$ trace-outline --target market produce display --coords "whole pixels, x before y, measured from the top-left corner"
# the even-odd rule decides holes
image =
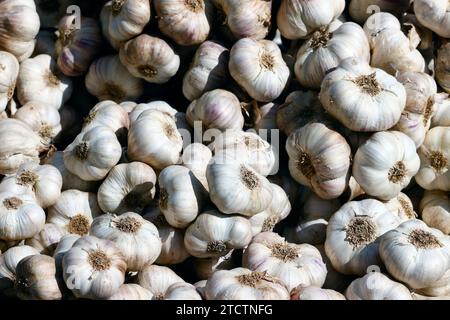
[[[0,0],[0,299],[47,300],[407,300],[450,299],[450,0],[441,0],[73,0]]]

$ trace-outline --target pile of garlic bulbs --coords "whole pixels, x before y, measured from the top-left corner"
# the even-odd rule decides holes
[[[0,298],[43,300],[80,299],[139,300],[305,300],[450,299],[450,2],[446,0],[152,0],[0,0]]]

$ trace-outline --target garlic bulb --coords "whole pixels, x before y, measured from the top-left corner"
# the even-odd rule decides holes
[[[379,201],[371,199],[349,202],[344,205],[330,218],[327,229],[327,235],[325,243],[325,251],[332,264],[335,269],[344,274],[361,275],[365,274],[368,267],[374,265],[380,265],[380,260],[378,250],[379,244],[377,238],[390,230],[394,229],[399,225],[400,221],[398,217],[387,210],[386,206]]]
[[[10,52],[21,62],[30,57],[33,52],[35,44],[35,38],[38,33],[40,26],[40,20],[37,12],[36,11],[35,1],[29,0],[3,0],[0,4],[0,50]]]
[[[120,49],[120,60],[133,77],[142,78],[148,82],[161,84],[170,80],[177,72],[180,64],[180,58],[164,40],[144,34],[143,34],[125,43]]]
[[[20,108],[17,111],[14,115],[14,118],[19,120],[25,123],[44,140],[50,143],[60,133],[62,129],[61,124],[61,120],[60,115],[57,109],[48,104],[41,102],[34,101],[30,101],[25,104]]]
[[[450,58],[450,43],[446,43],[440,47],[437,53],[437,58],[435,62],[435,72],[436,80],[441,87],[448,93],[450,93],[450,72],[448,69]]]
[[[118,216],[110,214],[102,215],[94,219],[90,229],[90,234],[99,238],[112,241],[122,253],[125,259],[127,266],[127,270],[132,271],[139,271],[143,269],[146,264],[151,264],[156,260],[160,253],[161,249],[161,242],[157,228],[150,222],[146,220],[136,213],[131,212],[127,212]]]
[[[149,165],[156,170],[160,170],[170,165],[178,163],[183,144],[182,138],[177,129],[175,121],[170,115],[157,110],[150,109],[142,113],[131,125],[128,136],[128,158],[132,161],[140,161]]]
[[[130,100],[133,101],[138,99],[143,94],[143,81],[131,75],[125,67],[121,63],[118,55],[105,56],[94,61],[91,65],[85,79],[85,84],[88,91],[100,100],[112,100],[118,103]]]
[[[68,170],[82,179],[88,181],[93,181],[102,180],[108,173],[118,162],[122,153],[122,148],[116,137],[115,133],[110,128],[102,126],[97,126],[88,131],[80,133],[75,139],[64,151],[64,164]]]
[[[272,190],[271,183],[263,176],[258,173],[247,165],[234,160],[229,159],[224,164],[213,159],[207,168],[206,175],[209,188],[210,198],[220,211],[227,214],[233,214],[237,213],[242,215],[251,216],[267,209],[272,201]]]
[[[420,169],[415,177],[418,184],[423,188],[429,190],[437,190],[450,191],[450,127],[435,127],[427,132],[424,142],[418,151],[420,158]]]
[[[207,300],[290,300],[290,296],[288,291],[284,285],[279,280],[268,275],[267,272],[261,272],[253,271],[243,268],[237,268],[230,270],[220,270],[214,273],[206,283],[205,292]]]
[[[435,112],[431,119],[431,127],[442,126],[450,127],[450,98],[448,94],[444,93],[442,93],[434,95],[435,108]]]
[[[345,295],[348,300],[412,300],[411,294],[408,288],[402,284],[394,281],[382,273],[378,272],[369,272],[364,276],[353,281],[346,290]]]
[[[357,151],[354,157],[352,173],[355,179],[367,194],[386,201],[396,197],[400,192],[404,188],[408,185],[412,177],[418,172],[421,162],[417,154],[415,144],[409,137],[402,133],[397,131],[387,131],[374,133]]]
[[[33,195],[25,194],[17,195],[9,191],[9,192],[0,192],[0,238],[7,241],[22,240],[33,237],[36,234],[41,231],[45,223],[45,213],[41,207],[36,203]]]
[[[206,191],[200,182],[187,167],[177,165],[173,165],[167,167],[161,171],[158,178],[159,188],[159,206],[161,211],[164,215],[168,223],[174,227],[179,228],[184,228],[194,221],[203,208],[207,195]]]
[[[93,219],[102,213],[97,203],[96,195],[93,193],[84,192],[77,190],[65,190],[61,195],[53,206],[49,208],[47,222],[54,224],[66,230],[68,233],[83,236],[88,234]]]
[[[401,222],[403,222],[411,219],[415,219],[417,216],[412,203],[409,197],[405,193],[400,192],[397,196],[388,201],[384,203],[388,210],[399,217]]]
[[[16,269],[15,289],[19,298],[25,300],[59,300],[62,298],[62,294],[59,281],[56,278],[56,270],[54,258],[44,255],[39,254],[26,257],[19,262]]]
[[[15,290],[13,290],[14,284],[16,277],[16,269],[19,262],[26,257],[38,254],[40,253],[34,248],[26,245],[22,245],[13,247],[4,252],[0,257],[0,291],[8,296],[15,296]]]
[[[189,283],[183,282],[179,282],[171,285],[167,290],[164,296],[163,300],[202,300],[201,296],[197,291],[196,287]]]
[[[420,204],[421,216],[423,221],[429,226],[433,228],[438,229],[448,236],[450,233],[450,199],[448,193],[441,191],[430,191],[426,190]]]
[[[347,185],[351,152],[350,147],[344,138],[338,133],[327,128],[324,124],[312,122],[301,128],[296,130],[290,134],[286,143],[286,149],[289,156],[289,170],[291,175],[296,181],[313,189],[316,194],[325,199],[331,199],[339,197],[344,191]]]
[[[430,287],[419,289],[415,291],[418,293],[423,294],[429,296],[435,297],[444,296],[449,296],[450,294],[450,268],[444,275],[441,279],[436,282]]]
[[[351,22],[346,22],[339,26],[334,30],[327,27],[323,27],[313,33],[310,39],[301,46],[297,54],[295,66],[295,75],[302,86],[316,89],[320,88],[322,82],[327,72],[336,67],[345,59],[351,57],[356,57],[368,63],[370,62],[370,49],[368,41],[363,29],[355,23]]]
[[[152,102],[136,104],[129,113],[130,124],[131,123],[135,122],[138,118],[144,111],[151,110],[156,110],[161,112],[170,116],[176,121],[178,121],[179,114],[183,114],[170,106],[167,102],[163,101],[152,101]]]
[[[245,2],[233,0],[213,0],[223,20],[223,24],[227,26],[235,39],[250,38],[257,40],[264,39],[268,33],[271,25],[271,16],[272,0],[250,0]]]
[[[151,300],[153,296],[153,294],[148,290],[144,288],[137,284],[129,283],[131,284],[123,284],[116,293],[112,296],[107,299],[109,300]]]
[[[212,210],[200,214],[197,218],[186,230],[184,241],[185,246],[188,252],[195,257],[202,258],[210,258],[223,256],[233,249],[241,249],[248,245],[252,239],[251,226],[249,221],[243,217],[226,215],[220,213]]]
[[[51,56],[43,54],[26,60],[21,63],[17,84],[17,93],[19,101],[23,105],[31,101],[40,102],[47,104],[58,109],[69,99],[72,93],[72,80],[69,78],[59,73],[56,68],[56,63]]]
[[[242,114],[239,99],[232,93],[222,89],[217,89],[204,93],[199,99],[192,101],[186,112],[186,117],[189,124],[193,127],[195,126],[196,122],[200,122],[201,126],[206,129],[218,129],[222,131],[229,129],[242,129],[244,125],[244,118]]]
[[[414,219],[403,223],[395,229],[388,232],[381,238],[379,250],[381,258],[390,274],[413,289],[418,289],[431,286],[437,281],[442,278],[444,274],[450,267],[450,239],[439,230],[427,227],[425,223],[419,220]]]
[[[75,296],[79,298],[98,299],[105,299],[110,297],[116,293],[124,282],[127,265],[122,254],[113,242],[89,236],[85,236],[77,240],[69,250],[65,254],[63,258],[63,272],[64,280],[68,288],[71,289]]]
[[[298,286],[307,287],[311,285],[321,287],[324,283],[326,277],[327,271],[325,264],[322,260],[320,253],[316,248],[308,244],[295,244],[286,242],[284,238],[275,233],[269,232],[264,232],[255,236],[252,241],[244,252],[242,266],[256,272],[265,272],[270,276],[277,278],[285,285],[289,292]]]
[[[414,11],[417,18],[422,25],[430,29],[434,32],[440,36],[444,38],[450,38],[450,3],[445,0],[415,0],[414,3]]]
[[[402,16],[406,12],[410,5],[413,0],[399,0],[395,1],[385,0],[351,0],[349,7],[349,11],[350,15],[356,22],[360,23],[364,23],[370,15],[371,15],[375,12],[388,12],[394,14],[398,16]]]
[[[224,86],[228,79],[228,65],[229,53],[228,49],[217,43],[210,41],[205,41],[200,45],[196,51],[188,71],[184,74],[182,90],[184,95],[188,100],[192,101],[201,97],[204,93]]]
[[[13,97],[17,79],[19,72],[19,64],[15,56],[8,52],[0,51],[0,111],[4,111],[6,108],[9,102]]]
[[[160,211],[159,207],[150,207],[145,210],[144,218],[148,220],[156,226],[158,230],[162,245],[160,254],[156,260],[155,263],[162,265],[171,265],[180,263],[186,260],[190,255],[187,251],[184,245],[184,230],[175,228],[170,225]]]
[[[200,143],[193,143],[184,148],[182,156],[181,155],[182,164],[189,169],[198,181],[202,184],[206,191],[209,191],[209,189],[206,177],[206,170],[209,163],[212,157],[212,153],[210,149],[204,145]]]
[[[279,48],[274,42],[267,40],[261,40],[257,41],[250,38],[244,38],[235,43],[230,52],[229,69],[231,75],[238,84],[244,88],[251,97],[258,101],[265,102],[269,102],[278,98],[286,86],[290,75],[290,70],[284,61]]]
[[[47,208],[55,203],[61,194],[62,180],[61,175],[57,169],[51,165],[39,165],[33,162],[24,162],[19,168],[15,175],[5,177],[0,184],[0,192],[6,192],[10,191],[17,194],[27,193],[33,195],[38,205],[43,208]]]
[[[321,102],[326,110],[348,128],[354,131],[380,131],[389,129],[397,123],[405,106],[406,100],[406,93],[404,87],[396,79],[380,69],[370,67],[365,61],[355,58],[348,58],[341,62],[338,67],[324,78],[319,96]]]
[[[255,133],[251,132],[246,132],[238,130],[232,130],[230,129],[215,137],[214,143],[212,145],[212,149],[215,155],[214,160],[219,163],[225,163],[231,159],[232,160],[239,161],[250,167],[263,176],[267,176],[275,173],[278,168],[277,150],[266,141]]]
[[[35,248],[42,254],[52,256],[56,247],[63,236],[67,235],[67,231],[57,225],[51,223],[47,223],[40,232],[34,235],[33,237],[26,240],[25,244]]]
[[[79,76],[84,74],[88,69],[92,61],[100,48],[102,39],[100,29],[96,20],[92,18],[83,17],[79,17],[75,15],[67,15],[59,21],[58,39],[55,46],[56,53],[58,57],[57,61],[59,69],[67,76]],[[76,27],[75,23],[76,19],[79,19],[79,28]]]
[[[150,0],[113,0],[106,3],[101,11],[100,18],[103,34],[115,49],[119,48],[122,42],[126,41],[142,33],[144,28],[150,20],[151,16]]]
[[[65,254],[65,253],[71,249],[73,245],[80,237],[79,235],[71,234],[67,234],[61,238],[55,249],[53,255],[54,260],[55,258],[55,263],[57,272],[57,276],[62,279],[63,277],[63,272],[62,261]]]
[[[158,26],[162,33],[174,40],[178,44],[188,46],[202,43],[207,39],[210,29],[209,19],[211,19],[212,9],[211,4],[209,0],[153,0],[158,20]]]
[[[391,14],[386,12],[377,12],[368,18],[364,26],[364,30],[369,40],[372,52],[371,63],[371,67],[379,68],[393,75],[397,72],[413,71],[414,72],[424,72],[425,66],[425,61],[422,55],[416,48],[418,44],[412,39],[408,39],[406,35],[402,32],[400,23],[397,18]]]
[[[279,9],[277,17],[277,24],[282,36],[290,40],[306,38],[315,31],[324,26],[326,26],[336,19],[343,13],[345,6],[345,0],[317,0],[311,3],[309,1],[299,0],[283,0]]]
[[[293,296],[291,296],[291,300],[346,300],[345,296],[338,292],[334,290],[328,289],[324,289],[314,286],[310,286],[306,287],[299,287]]]

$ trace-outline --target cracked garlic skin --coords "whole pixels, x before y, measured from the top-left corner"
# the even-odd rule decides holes
[[[430,29],[434,32],[440,36],[444,38],[450,38],[450,3],[446,0],[415,0],[414,3],[414,11],[417,18],[422,25]]]
[[[322,83],[319,98],[325,110],[347,127],[353,131],[364,132],[379,131],[386,130],[394,126],[399,120],[406,103],[406,92],[404,87],[392,76],[380,69],[370,67],[366,61],[356,58],[351,57],[342,61],[337,68],[326,75]]]
[[[360,23],[364,23],[370,15],[372,15],[379,7],[379,11],[388,12],[394,15],[399,16],[403,15],[407,11],[411,4],[412,0],[351,0],[349,7],[349,14],[356,22]]]
[[[413,141],[403,133],[396,131],[382,131],[374,134],[358,149],[354,157],[352,172],[355,179],[367,194],[386,201],[396,197],[409,183],[419,170],[421,165],[421,161],[416,151],[416,147]]]
[[[379,255],[379,243],[378,238],[387,232],[397,227],[400,223],[399,218],[390,212],[382,202],[372,199],[357,201],[352,201],[345,204],[329,219],[327,230],[327,235],[325,243],[325,251],[334,268],[341,273],[349,275],[364,275],[369,267],[375,265],[380,265],[381,261]]]
[[[0,51],[0,112],[4,111],[9,103],[13,97],[17,79],[19,72],[19,63],[15,57],[15,56],[8,52],[4,51]]]
[[[440,231],[429,227],[422,221],[415,219],[404,222],[395,229],[388,232],[381,237],[379,251],[381,259],[389,273],[398,280],[406,284],[413,289],[419,289],[432,286],[436,282],[441,279],[450,266],[450,239]]]
[[[210,258],[223,256],[233,249],[241,249],[248,245],[252,238],[251,226],[249,221],[243,217],[235,215],[225,215],[215,210],[211,210],[200,214],[197,218],[186,230],[184,241],[185,246],[188,252],[195,257],[202,258]]]
[[[337,19],[343,12],[345,8],[345,0],[315,0],[311,1],[307,0],[283,0],[279,9],[277,16],[277,23],[281,33],[285,38],[293,40],[306,38],[315,31],[322,27],[329,25],[333,21]]]
[[[380,272],[369,272],[364,276],[353,281],[345,291],[345,295],[348,300],[412,300],[411,294],[408,288],[404,285],[398,282],[392,280],[384,274]]]
[[[230,51],[229,68],[230,74],[239,85],[244,88],[249,95],[256,100],[262,102],[270,102],[278,98],[287,85],[290,75],[290,71],[283,58],[280,49],[274,42],[267,40],[254,40],[250,38],[243,38],[234,44]]]

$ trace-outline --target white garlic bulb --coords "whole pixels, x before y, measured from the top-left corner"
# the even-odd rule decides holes
[[[0,111],[4,111],[6,108],[9,101],[13,98],[14,92],[16,86],[16,82],[19,72],[19,64],[15,56],[8,52],[4,51],[0,51]]]
[[[63,236],[67,235],[67,231],[57,225],[50,223],[46,223],[41,231],[25,241],[25,244],[35,248],[42,254],[52,256],[56,247]]]
[[[429,190],[437,190],[450,191],[450,127],[435,127],[427,132],[424,142],[418,151],[420,158],[420,168],[415,178],[418,184],[423,188]]]
[[[394,1],[386,0],[351,0],[349,7],[349,14],[356,22],[360,23],[364,23],[370,15],[371,15],[375,12],[388,12],[400,16],[406,12],[410,5],[413,0],[398,0]]]
[[[152,223],[133,212],[127,212],[118,216],[110,214],[101,215],[93,220],[90,230],[90,234],[99,238],[112,241],[122,253],[125,259],[127,266],[127,270],[132,271],[139,271],[143,269],[146,264],[151,264],[156,260],[160,253],[161,249],[161,242],[157,228]]]
[[[230,270],[220,270],[214,273],[206,283],[205,294],[207,300],[290,300],[289,292],[283,284],[277,279],[270,276],[265,272],[252,271],[245,268],[237,268]]]
[[[131,123],[135,122],[138,118],[144,111],[151,110],[156,110],[168,115],[172,117],[177,123],[178,128],[178,123],[180,119],[184,114],[173,108],[165,101],[152,101],[152,102],[136,104],[129,113],[130,124]]]
[[[354,178],[367,194],[386,201],[396,197],[400,192],[404,188],[408,185],[411,179],[418,172],[421,162],[417,154],[415,144],[409,137],[402,133],[397,131],[388,131],[374,133],[357,151],[354,157],[353,168],[352,170]]]
[[[431,127],[442,126],[450,127],[450,98],[448,94],[446,93],[440,93],[435,95],[434,96],[435,108],[435,112],[431,119]]]
[[[72,93],[72,80],[57,71],[56,63],[51,56],[43,54],[26,60],[21,63],[17,84],[17,93],[19,101],[23,105],[31,101],[42,102],[58,109],[69,99]]]
[[[238,84],[244,88],[249,95],[257,101],[266,102],[272,101],[279,97],[282,92],[285,88],[290,76],[290,71],[282,57],[280,49],[274,42],[267,40],[261,40],[257,41],[250,38],[243,38],[234,44],[230,52],[229,69],[231,75]]]
[[[66,190],[61,193],[61,195],[53,206],[49,208],[47,222],[54,224],[66,230],[68,233],[83,236],[88,234],[92,222],[94,218],[102,214],[102,213],[97,203],[97,196],[93,193],[84,192],[77,190]]]
[[[426,288],[422,288],[414,291],[420,294],[423,294],[427,296],[435,297],[446,296],[450,296],[450,268],[443,276],[442,278],[435,282],[434,282],[432,286]]]
[[[319,251],[314,247],[308,244],[295,244],[286,242],[284,238],[275,233],[269,232],[264,232],[255,236],[244,252],[242,266],[251,270],[259,272],[267,272],[267,275],[277,278],[285,285],[289,292],[299,286],[306,287],[311,285],[321,287],[325,281],[327,270]]]
[[[435,72],[436,80],[441,87],[448,93],[450,93],[450,72],[448,69],[450,58],[450,42],[442,45],[439,49],[437,53],[437,57],[435,63]]]
[[[213,158],[207,169],[206,173],[209,189],[210,198],[220,211],[227,214],[233,214],[237,213],[242,215],[251,216],[267,209],[272,201],[272,192],[271,183],[263,176],[247,165],[235,160],[229,159],[224,163],[217,161]]]
[[[309,40],[302,45],[297,53],[295,68],[295,72],[297,79],[302,86],[313,88],[319,88],[327,72],[336,67],[345,59],[351,57],[359,58],[368,63],[370,62],[370,49],[368,41],[363,29],[355,23],[351,22],[347,22],[342,24],[333,30],[328,27],[324,27],[314,32]]]
[[[301,0],[283,0],[279,9],[277,17],[277,23],[282,36],[292,40],[305,38],[321,27],[328,25],[342,14],[345,8],[345,0],[316,0],[312,3]]]
[[[133,77],[141,78],[152,83],[164,83],[170,80],[177,72],[180,64],[180,58],[164,40],[144,34],[139,36],[126,42],[120,49],[120,60]]]
[[[233,249],[240,249],[246,247],[252,239],[251,226],[249,222],[246,218],[238,216],[225,215],[212,210],[200,214],[197,218],[186,230],[184,241],[185,246],[188,252],[195,257],[202,258],[210,258],[223,256]]]
[[[176,126],[175,120],[169,115],[157,110],[151,109],[143,112],[131,125],[128,136],[128,158],[133,161],[140,161],[149,165],[156,170],[160,170],[170,165],[178,163],[183,144],[182,138]]]
[[[448,235],[450,234],[450,198],[447,192],[441,191],[430,191],[426,190],[420,204],[421,216],[423,221],[429,226],[433,228],[437,229]]]
[[[408,196],[404,193],[400,192],[397,196],[388,201],[384,203],[388,210],[399,217],[401,222],[416,218],[417,214],[414,210],[413,204]]]
[[[125,67],[121,63],[118,55],[109,55],[95,60],[91,65],[85,79],[85,84],[88,91],[100,100],[111,100],[118,103],[131,100],[133,101],[139,98],[143,92],[143,80],[137,78],[131,75]]]
[[[444,274],[450,267],[450,239],[437,229],[429,228],[424,222],[415,219],[404,222],[395,229],[388,232],[381,237],[379,250],[380,256],[389,273],[398,280],[406,284],[413,289],[418,289],[431,286],[437,281],[442,278]]]
[[[107,299],[109,300],[151,300],[153,296],[153,294],[148,290],[144,288],[137,284],[130,283],[128,284],[123,284],[116,293],[112,296]]]
[[[308,124],[301,128],[296,130],[290,134],[286,143],[286,149],[289,156],[289,170],[292,177],[301,184],[312,188],[316,194],[325,199],[331,199],[339,197],[344,191],[347,185],[351,152],[350,147],[344,138],[338,133],[328,128],[322,123],[313,122]]]
[[[345,296],[338,292],[334,290],[328,289],[323,289],[319,287],[314,286],[302,287],[300,286],[291,297],[291,300],[346,300]]]
[[[405,106],[406,100],[406,93],[404,87],[392,76],[380,69],[370,67],[366,61],[356,58],[349,58],[342,61],[338,67],[324,78],[319,96],[321,102],[324,108],[348,128],[354,131],[380,131],[389,129],[397,123]]]
[[[361,275],[365,274],[368,267],[381,264],[378,251],[379,243],[377,238],[390,230],[395,229],[400,223],[399,218],[387,210],[386,206],[379,201],[371,199],[349,202],[344,205],[330,218],[327,229],[327,235],[325,243],[325,251],[332,264],[335,269],[344,274]]]
[[[110,128],[102,126],[97,126],[88,131],[80,133],[75,139],[64,151],[64,164],[68,170],[82,179],[88,181],[93,181],[102,180],[115,165],[119,162],[122,152],[121,146],[114,132]]]
[[[97,194],[98,203],[101,209],[105,212],[120,214],[125,212],[132,211],[139,212],[152,201],[155,195],[156,179],[156,175],[153,169],[149,166],[140,162],[129,162],[131,163],[120,164],[116,165],[110,172],[99,188]]]
[[[193,143],[184,148],[182,156],[181,155],[182,164],[189,169],[192,173],[198,180],[202,184],[206,191],[209,191],[209,189],[206,177],[206,170],[209,163],[212,157],[212,153],[210,149],[204,145],[200,143]]]
[[[400,283],[392,280],[381,272],[369,272],[364,276],[353,281],[346,290],[345,295],[348,300],[412,300],[411,293],[407,287]]]
[[[450,38],[450,3],[445,0],[415,0],[414,3],[414,12],[417,18],[422,25],[430,29],[434,32],[440,36],[444,38]]]
[[[172,39],[178,44],[188,46],[203,43],[207,38],[210,31],[210,26],[209,19],[211,19],[212,11],[211,2],[208,0],[153,0],[157,16],[159,30]]]

